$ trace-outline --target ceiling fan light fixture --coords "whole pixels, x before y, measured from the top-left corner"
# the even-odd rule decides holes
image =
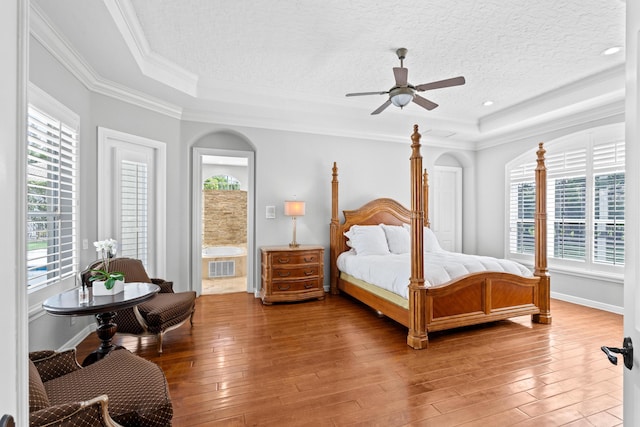
[[[405,106],[410,103],[413,99],[414,95],[414,91],[410,88],[406,87],[402,87],[400,88],[396,88],[390,91],[390,99],[393,105],[401,108]]]

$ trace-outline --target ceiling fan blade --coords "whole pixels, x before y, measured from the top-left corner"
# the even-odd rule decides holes
[[[423,91],[442,88],[453,86],[461,85],[465,84],[465,79],[462,75],[458,77],[452,78],[434,82],[429,83],[416,86],[416,91]]]
[[[387,94],[390,92],[386,91],[379,91],[375,92],[370,92],[352,93],[348,93],[344,96],[350,97],[355,96],[376,95],[380,95]]]
[[[390,105],[391,105],[391,100],[389,99],[374,111],[370,114],[373,115],[374,115],[378,114],[384,110]]]
[[[405,86],[407,85],[408,77],[408,69],[403,67],[394,67],[393,70],[395,78],[396,84],[396,86]]]
[[[413,98],[413,102],[428,110],[431,110],[437,107],[439,105],[431,101],[416,94]]]

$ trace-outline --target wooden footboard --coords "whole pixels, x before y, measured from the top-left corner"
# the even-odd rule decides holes
[[[501,320],[526,315],[536,315],[540,314],[539,301],[539,277],[522,277],[508,273],[492,272],[482,272],[468,275],[458,280],[428,288],[426,294],[425,318],[428,332],[450,329]],[[340,277],[338,283],[339,290],[362,302],[378,312],[408,327],[409,323],[409,310]]]
[[[454,282],[428,288],[427,293],[426,318],[428,331],[435,331],[488,322],[524,315],[531,315],[540,313],[538,301],[538,286],[540,279],[536,277],[528,278],[507,273],[483,272],[468,275]]]

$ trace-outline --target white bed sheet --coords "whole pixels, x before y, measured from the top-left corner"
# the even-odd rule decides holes
[[[354,277],[392,292],[408,299],[408,287],[411,270],[410,254],[367,255],[369,256],[356,255],[354,251],[348,251],[339,255],[337,261],[338,269]],[[470,273],[485,271],[506,272],[528,277],[533,277],[532,272],[525,266],[513,261],[484,256],[470,255],[443,251],[436,252],[426,252],[424,258],[424,265],[425,283],[427,287],[444,283]]]

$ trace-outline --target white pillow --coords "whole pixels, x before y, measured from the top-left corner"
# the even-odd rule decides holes
[[[385,234],[389,250],[392,254],[400,254],[409,253],[411,248],[411,238],[410,234],[406,228],[402,226],[397,226],[382,224],[380,224]]]
[[[424,241],[424,252],[439,252],[443,251],[433,231],[429,227],[424,227],[424,233],[423,237]]]
[[[423,250],[426,252],[440,252],[445,251],[441,247],[433,231],[428,227],[424,227],[423,235],[423,239],[424,245]],[[405,227],[410,234],[411,229],[410,225],[404,223],[403,227]]]
[[[352,247],[356,252],[357,255],[386,255],[390,253],[386,238],[383,230],[379,225],[367,226],[362,226],[354,225],[346,232],[344,234],[349,240],[348,245]]]

